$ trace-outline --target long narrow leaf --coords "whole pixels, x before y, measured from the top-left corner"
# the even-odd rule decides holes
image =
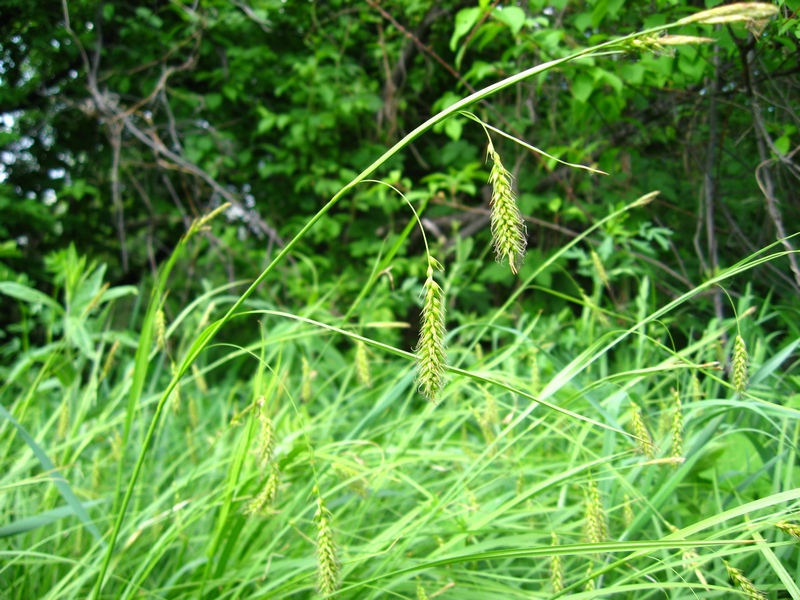
[[[99,531],[86,511],[85,507],[77,497],[68,482],[59,472],[47,454],[27,431],[1,403],[0,405],[0,415],[11,422],[39,461],[42,466],[50,475],[59,492],[74,513],[83,523],[87,529],[96,540],[102,541],[102,537]]]

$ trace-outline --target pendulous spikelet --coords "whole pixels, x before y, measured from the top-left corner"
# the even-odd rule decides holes
[[[589,592],[596,590],[596,583],[594,578],[590,578],[587,582],[584,587],[584,591]],[[590,560],[586,573],[586,577],[590,577],[593,571],[594,567],[594,563]]]
[[[320,593],[324,595],[330,595],[336,592],[339,587],[340,564],[339,565],[331,524],[332,515],[328,510],[321,496],[317,495],[317,510],[315,516],[317,531],[317,556],[318,560],[317,575],[317,586]]]
[[[115,340],[110,350],[104,363],[101,375],[98,382],[103,380],[107,377],[110,370],[113,364],[114,357],[116,353],[120,346],[120,340]]]
[[[586,532],[588,541],[593,544],[602,543],[608,538],[608,532],[605,514],[599,490],[595,482],[591,479],[585,492],[585,505]]]
[[[624,494],[623,517],[623,522],[626,529],[630,528],[634,520],[633,503],[628,494]]]
[[[358,341],[356,344],[356,352],[355,357],[356,375],[357,379],[360,384],[368,388],[372,386],[372,380],[369,361],[369,358],[365,342]]]
[[[192,367],[192,372],[195,378],[195,382],[200,392],[204,395],[208,395],[209,389],[206,381],[201,371],[197,365],[193,363],[191,369]]]
[[[280,472],[274,461],[275,432],[273,422],[266,414],[264,408],[266,403],[264,396],[260,396],[255,404],[255,416],[260,426],[257,446],[255,451],[256,459],[263,481],[262,488],[258,495],[249,502],[244,511],[244,514],[266,516],[272,513],[271,507],[277,496],[280,479]]]
[[[492,187],[491,208],[491,228],[497,262],[502,262],[507,259],[512,272],[516,274],[524,256],[527,244],[525,227],[519,210],[517,206],[511,184],[511,174],[504,168],[499,155],[490,141],[487,153],[492,162],[489,181]]]
[[[487,390],[483,389],[486,404],[483,415],[484,420],[490,427],[496,427],[500,422],[496,398]]]
[[[562,561],[560,555],[553,555],[551,559],[550,568],[550,580],[553,593],[557,594],[563,591],[564,587],[564,570]],[[551,532],[552,544],[554,547],[559,545],[558,537],[555,532]]]
[[[655,457],[655,447],[652,438],[646,425],[641,411],[638,406],[634,406],[632,417],[632,425],[633,433],[636,437],[637,444],[640,452],[644,454],[650,461]]]
[[[265,479],[260,493],[249,502],[244,511],[246,515],[270,516],[271,512],[271,507],[277,498],[277,494],[280,481],[280,471],[273,465],[271,465],[269,474]]]
[[[778,522],[774,525],[781,531],[796,538],[800,538],[800,524],[795,522],[783,521]]]
[[[163,309],[159,308],[156,312],[154,323],[154,331],[157,349],[162,351],[166,350],[166,318]]]
[[[417,580],[417,585],[416,592],[417,600],[429,600],[429,597],[421,580]]]
[[[180,412],[182,403],[181,386],[180,381],[178,381],[172,392],[170,401],[173,414],[177,414]],[[171,369],[173,376],[176,376],[179,370],[179,368],[177,364],[173,362],[171,365]]]
[[[740,335],[737,335],[734,343],[732,365],[732,383],[735,390],[739,395],[743,394],[747,385],[747,364],[748,360],[746,347],[744,341]]]
[[[69,404],[67,400],[65,400],[62,405],[59,414],[57,430],[57,438],[60,440],[65,440],[69,429],[69,419],[70,415]]]
[[[198,324],[197,329],[200,330],[204,329],[208,324],[213,313],[216,307],[216,302],[213,301],[209,303],[201,317]]]
[[[361,498],[367,498],[369,491],[366,481],[360,472],[354,468],[344,463],[334,463],[333,469],[341,482],[349,481],[348,487]]]
[[[691,392],[692,398],[696,401],[702,400],[703,394],[701,383],[696,373],[693,374],[690,382],[691,388]]]
[[[195,395],[189,395],[188,408],[189,422],[191,426],[192,430],[196,430],[199,424],[200,412]]]
[[[478,424],[485,441],[487,445],[491,444],[495,439],[495,433],[485,418],[485,414],[474,408],[472,408],[472,413]]]
[[[302,356],[301,362],[302,366],[302,377],[301,392],[300,396],[303,403],[309,402],[312,396],[312,381],[316,376],[316,372],[311,370],[310,364],[305,356]]]
[[[683,455],[683,418],[680,394],[677,389],[673,389],[673,417],[671,425],[672,440],[670,456],[674,458],[681,458]]]
[[[729,576],[733,583],[741,589],[749,600],[767,600],[767,597],[759,590],[755,586],[743,573],[742,571],[730,565],[727,561],[723,560],[725,566]]]
[[[701,568],[702,564],[699,559],[700,558],[697,552],[693,549],[687,549],[682,554],[682,558],[685,568],[693,570],[697,578],[704,586],[708,587],[708,582]]]
[[[272,461],[274,451],[275,439],[275,434],[273,422],[264,412],[264,408],[265,400],[263,396],[257,400],[257,416],[260,426],[260,432],[256,454],[259,467],[263,470],[266,470],[268,466]]]
[[[424,298],[419,341],[415,351],[417,363],[417,384],[420,391],[429,401],[436,403],[444,386],[445,353],[444,294],[442,289],[433,277],[433,264],[430,263],[427,272],[427,279],[424,285]]]
[[[699,12],[679,20],[677,23],[681,25],[691,23],[716,24],[725,24],[735,22],[741,22],[758,21],[771,18],[778,13],[779,8],[769,3],[759,2],[753,3],[736,3],[720,6],[707,10]]]
[[[118,430],[114,430],[114,432],[110,440],[111,448],[111,453],[112,459],[116,462],[122,459],[123,449],[123,441],[122,436]]]
[[[591,258],[593,267],[601,282],[606,288],[610,288],[610,281],[601,258],[593,248],[591,250]]]
[[[533,394],[538,394],[540,390],[540,371],[538,359],[538,349],[534,348],[529,355],[530,359],[531,376],[530,389]]]
[[[101,485],[101,479],[102,475],[99,460],[96,455],[93,461],[91,471],[90,478],[92,489],[99,489]]]
[[[488,390],[483,389],[486,405],[482,413],[473,409],[474,414],[487,444],[491,444],[496,439],[495,428],[500,422],[496,401],[494,397]]]

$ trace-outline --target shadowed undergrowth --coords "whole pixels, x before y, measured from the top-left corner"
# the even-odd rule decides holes
[[[689,597],[728,594],[732,583],[723,558],[764,592],[796,589],[797,548],[776,523],[791,522],[798,505],[796,378],[782,371],[800,340],[769,340],[763,326],[779,315],[768,303],[751,310],[746,294],[739,303],[740,321],[712,322],[681,349],[668,336],[693,300],[685,299],[658,321],[611,319],[588,307],[570,320],[542,315],[517,318],[517,327],[489,326],[482,345],[463,343],[487,324],[450,333],[450,368],[439,406],[421,400],[414,381],[413,355],[343,330],[318,306],[301,315],[282,313],[255,299],[241,318],[262,334],[250,347],[212,346],[170,396],[165,417],[159,422],[114,551],[103,597],[297,597],[320,586],[344,597],[488,597],[552,597],[561,592],[589,597],[610,595]],[[89,325],[98,344],[89,358],[62,342],[20,367],[3,391],[4,400],[26,388],[10,405],[25,430],[6,421],[3,448],[3,582],[9,598],[83,597],[94,583],[105,547],[71,511],[69,499],[54,482],[63,481],[100,532],[108,529],[116,496],[115,478],[120,464],[124,483],[166,377],[170,377],[170,356],[187,346],[201,325],[234,299],[221,287],[165,325],[161,344],[151,343],[151,370],[131,427],[127,452],[121,443],[134,363],[132,341],[126,333],[104,330],[102,312]],[[740,395],[719,365],[730,364],[738,344],[737,326],[747,349],[748,386]],[[329,549],[319,555],[330,581],[320,576],[316,546]],[[44,468],[38,450],[46,453],[58,468]]]

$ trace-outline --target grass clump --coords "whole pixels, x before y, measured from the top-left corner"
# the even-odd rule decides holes
[[[746,565],[767,595],[786,586],[774,565],[796,561],[797,545],[783,536],[800,507],[800,484],[791,465],[796,416],[782,403],[796,391],[767,355],[758,360],[759,374],[746,396],[725,397],[729,388],[713,367],[694,363],[713,353],[724,331],[736,325],[734,320],[713,324],[685,349],[671,349],[667,333],[646,343],[592,323],[593,340],[583,318],[543,315],[538,321],[510,320],[493,347],[475,324],[472,341],[483,340],[483,354],[452,349],[455,364],[445,364],[443,353],[430,354],[439,366],[429,373],[454,377],[450,385],[436,387],[438,405],[420,402],[413,367],[419,356],[360,336],[355,337],[382,359],[371,361],[372,388],[359,382],[350,343],[318,353],[314,393],[302,403],[302,385],[310,373],[311,342],[342,333],[334,315],[317,309],[314,319],[259,307],[262,335],[250,344],[203,357],[179,379],[183,410],[165,413],[153,433],[150,457],[141,463],[140,484],[125,516],[102,597],[163,593],[182,600],[208,596],[381,598],[387,594],[449,598],[572,595],[586,590],[633,600],[663,589],[703,597],[728,577],[721,559]],[[111,344],[89,362],[71,384],[38,388],[36,404],[25,400],[37,381],[54,381],[66,355],[61,347],[49,363],[31,363],[4,392],[15,392],[14,414],[53,464],[42,479],[42,462],[6,419],[4,461],[11,466],[3,480],[6,491],[0,498],[4,520],[17,528],[0,538],[8,560],[0,577],[17,598],[89,597],[107,549],[100,543],[112,517],[116,470],[122,465],[121,491],[137,463],[123,436],[134,349],[120,343],[112,366],[102,375]],[[645,463],[631,449],[629,397],[653,407],[672,386],[692,391],[665,404],[665,436],[675,436],[680,407],[683,462],[673,470]],[[155,358],[128,439],[145,441],[148,414],[172,379],[171,360],[148,345]],[[200,304],[173,319],[176,374],[206,305]],[[87,517],[82,521],[53,481],[66,481]],[[759,530],[779,562],[769,562],[751,539]],[[531,356],[536,356],[537,395],[531,397]],[[102,390],[106,402],[97,405],[92,389]],[[606,374],[590,367],[604,361]],[[327,489],[323,501],[314,485]],[[753,324],[754,340],[763,335]],[[613,354],[603,349],[614,340]]]

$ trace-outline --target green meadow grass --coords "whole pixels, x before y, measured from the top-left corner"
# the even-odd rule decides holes
[[[738,306],[740,321],[712,322],[684,348],[672,347],[670,313],[690,309],[697,290],[657,311],[632,319],[613,314],[605,326],[597,310],[587,306],[569,323],[548,316],[518,317],[516,327],[494,325],[509,309],[503,306],[483,321],[449,334],[447,383],[437,406],[416,392],[414,355],[340,328],[320,305],[299,314],[284,313],[253,299],[241,315],[259,339],[247,347],[212,343],[165,401],[161,418],[153,419],[171,372],[170,357],[187,351],[202,325],[237,299],[221,287],[186,308],[165,328],[166,349],[159,348],[150,332],[143,332],[139,356],[130,332],[105,329],[111,301],[86,324],[95,352],[87,358],[67,342],[55,343],[19,366],[2,389],[3,416],[0,549],[2,590],[6,598],[82,598],[93,592],[106,555],[110,560],[100,598],[206,598],[314,597],[318,583],[318,498],[325,499],[340,572],[339,597],[555,598],[553,560],[567,597],[730,597],[734,589],[723,560],[738,569],[767,597],[798,597],[799,555],[795,539],[775,527],[779,521],[794,521],[799,505],[797,378],[784,371],[800,341],[782,338],[774,345],[763,327],[782,315],[767,303],[750,312],[746,294]],[[246,513],[267,478],[258,450],[266,418],[275,430],[271,463],[280,475],[274,503],[257,514]],[[720,352],[730,362],[738,329],[749,349],[747,389],[740,395],[714,361]],[[155,426],[112,553],[108,551],[109,536],[151,423]],[[652,459],[645,455],[631,423],[636,406],[654,443]],[[672,458],[676,392],[680,396],[683,455]],[[358,377],[356,355],[360,338],[367,349],[371,388]],[[719,282],[777,254],[752,257],[719,277]],[[605,539],[596,538],[596,519],[602,520]],[[596,485],[597,506],[586,495]],[[121,342],[106,366],[114,340]]]

